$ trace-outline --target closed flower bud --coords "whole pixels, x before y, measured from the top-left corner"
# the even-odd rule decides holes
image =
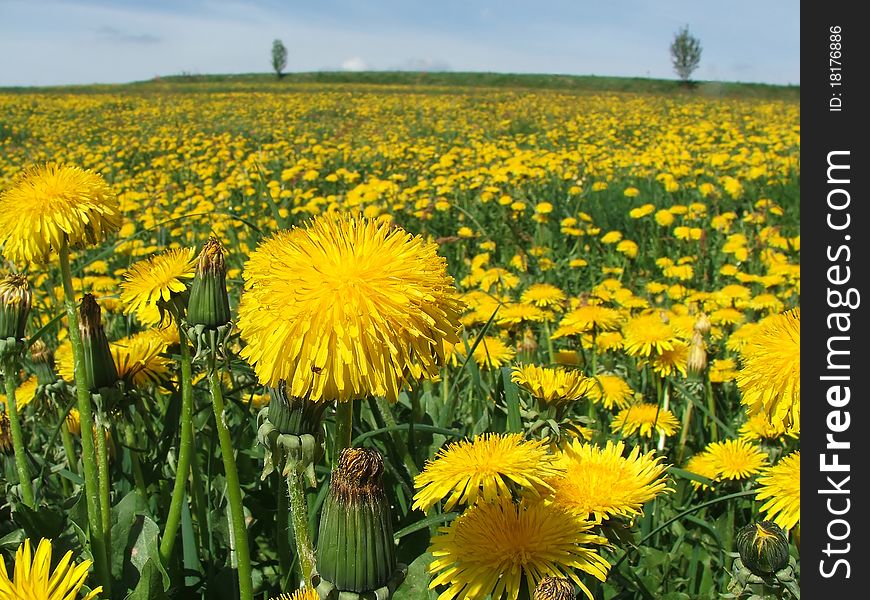
[[[690,374],[698,374],[704,371],[707,366],[707,354],[702,335],[696,330],[693,334],[693,338],[688,350],[687,367]]]
[[[328,594],[333,590],[360,593],[374,591],[389,585],[397,566],[393,537],[391,510],[383,488],[384,462],[377,450],[365,448],[349,448],[342,450],[337,467],[333,470],[329,491],[322,510],[317,550],[318,590]]]
[[[763,521],[748,525],[737,532],[736,541],[737,548],[743,563],[753,574],[763,577],[776,573],[787,566],[789,562],[789,543],[786,535],[781,527],[770,521]]]
[[[701,313],[698,317],[694,325],[694,331],[701,334],[701,335],[705,335],[709,333],[711,329],[711,322],[709,318],[705,313]]]
[[[573,586],[567,579],[549,576],[542,579],[537,586],[534,592],[533,600],[573,600],[575,596]]]
[[[190,325],[202,325],[208,328],[215,328],[227,324],[231,319],[226,283],[226,267],[223,247],[217,238],[212,236],[204,245],[199,256],[195,275],[191,287],[188,307],[187,320]]]
[[[33,367],[39,385],[51,385],[57,381],[58,377],[55,371],[55,363],[53,351],[41,340],[37,340],[30,346],[30,354]]]
[[[25,329],[32,301],[32,295],[26,278],[20,275],[10,274],[0,280],[0,354],[4,353],[6,348],[10,351],[18,347],[25,336]]]
[[[11,454],[13,451],[13,443],[10,426],[9,419],[5,412],[0,412],[0,454]]]
[[[84,350],[82,359],[85,382],[90,392],[97,392],[103,388],[113,388],[119,380],[117,370],[101,320],[101,311],[93,294],[85,294],[80,305],[80,320],[79,325]]]

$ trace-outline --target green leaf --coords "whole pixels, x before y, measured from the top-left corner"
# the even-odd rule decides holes
[[[520,433],[523,431],[520,410],[520,404],[518,388],[516,384],[511,379],[511,368],[502,366],[501,371],[505,399],[507,406],[507,433]]]
[[[165,591],[164,587],[165,573],[160,565],[159,560],[156,556],[148,559],[144,564],[140,572],[141,575],[135,589],[125,597],[125,600],[168,600],[168,596]]]
[[[132,546],[135,540],[130,538],[138,517],[149,514],[147,503],[137,492],[130,492],[112,508],[112,520],[113,524],[111,532],[112,547],[111,568],[113,577],[117,579],[121,578],[128,549]]]
[[[455,512],[446,513],[433,515],[422,519],[401,529],[394,534],[394,539],[397,541],[407,535],[426,528],[434,524],[453,521],[452,520],[459,514]]]
[[[432,561],[434,557],[429,553],[425,553],[417,558],[409,565],[407,577],[403,583],[395,592],[393,596],[393,600],[435,600],[438,596],[436,592],[428,589],[430,577],[426,570],[428,566]]]
[[[19,504],[13,514],[13,521],[23,528],[32,543],[42,538],[55,539],[61,535],[66,526],[66,516],[56,508],[47,506],[43,504],[34,509],[30,508],[23,504]]]

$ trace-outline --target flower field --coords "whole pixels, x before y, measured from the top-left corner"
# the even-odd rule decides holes
[[[0,598],[406,599],[468,600],[665,599],[799,597],[800,491],[800,109],[798,101],[697,95],[432,86],[298,84],[248,91],[230,86],[0,94],[0,351],[5,393],[0,400]],[[64,581],[61,592],[48,586],[52,573]]]

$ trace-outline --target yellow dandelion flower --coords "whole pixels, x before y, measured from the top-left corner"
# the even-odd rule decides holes
[[[41,539],[33,555],[29,538],[25,540],[16,551],[14,566],[13,579],[9,578],[5,562],[0,557],[0,598],[11,600],[67,600],[77,597],[87,577],[91,564],[91,560],[86,560],[77,565],[72,560],[72,551],[68,551],[60,560],[52,572],[52,542],[46,539]],[[81,600],[93,600],[103,589],[99,585]]]
[[[635,356],[648,357],[652,354],[674,349],[674,344],[677,339],[676,333],[670,325],[664,322],[658,314],[649,314],[633,318],[624,324],[622,330],[624,341],[624,348],[629,355]]]
[[[483,598],[517,600],[524,577],[528,590],[534,590],[540,580],[547,576],[568,578],[575,582],[591,600],[592,594],[576,572],[582,571],[603,582],[611,565],[590,546],[606,544],[606,539],[589,531],[594,526],[564,511],[540,502],[530,503],[515,503],[509,498],[502,498],[495,502],[476,505],[451,522],[450,526],[439,528],[439,535],[433,537],[429,550],[434,558],[428,569],[433,576],[428,588],[446,585],[447,589],[439,595],[439,600]]]
[[[140,322],[146,325],[157,325],[160,321],[160,304],[169,301],[173,295],[184,292],[187,288],[186,280],[194,278],[197,259],[195,248],[181,248],[169,250],[133,264],[123,276],[124,280],[120,286],[120,297],[125,306],[125,313],[135,313]]]
[[[708,452],[701,452],[691,457],[684,467],[686,471],[713,481],[717,479],[719,473],[713,458]],[[712,489],[711,486],[692,480],[691,483],[695,489]]]
[[[413,508],[425,511],[445,497],[444,511],[448,511],[458,504],[475,504],[479,500],[486,502],[502,496],[510,498],[513,490],[534,497],[550,494],[552,489],[545,479],[556,477],[561,471],[553,464],[554,458],[548,451],[545,441],[523,440],[521,434],[483,434],[472,439],[452,443],[440,449],[434,459],[427,461],[423,470],[415,479],[415,492]]]
[[[496,323],[500,326],[505,327],[509,327],[527,322],[540,322],[545,320],[547,315],[543,310],[534,305],[518,303],[514,304],[505,305],[500,308],[496,318]]]
[[[556,404],[573,401],[581,398],[588,393],[591,387],[595,384],[593,380],[582,375],[579,371],[560,368],[548,368],[531,365],[520,365],[514,367],[512,373],[512,381],[516,382],[519,386],[527,390],[537,399],[547,404]]]
[[[738,439],[709,443],[704,451],[710,455],[710,459],[717,473],[716,479],[741,480],[746,479],[760,472],[767,462],[767,455],[755,445],[745,440]]]
[[[618,310],[598,305],[588,304],[575,309],[563,316],[557,329],[552,336],[555,339],[571,335],[577,335],[595,330],[598,332],[616,330],[622,320],[622,315]]]
[[[708,375],[711,383],[725,383],[734,380],[737,375],[737,367],[734,359],[729,358],[727,359],[716,359],[712,361],[709,368]]]
[[[80,414],[77,408],[72,407],[67,415],[66,420],[67,429],[74,435],[80,435],[81,431]]]
[[[602,404],[606,409],[610,409],[615,406],[621,409],[629,405],[634,397],[634,391],[621,377],[611,374],[599,374],[590,378],[596,383],[589,389],[588,396],[593,402]]]
[[[629,211],[629,216],[633,219],[638,219],[642,218],[651,214],[655,211],[655,205],[647,203],[639,207],[634,208]]]
[[[764,439],[774,440],[786,436],[798,438],[800,433],[799,425],[788,429],[781,420],[773,423],[769,420],[767,415],[764,411],[750,415],[739,431],[739,438],[749,441],[758,441]]]
[[[31,403],[36,397],[38,382],[36,377],[32,376],[19,384],[15,393],[16,405],[19,411],[25,406]],[[0,391],[0,406],[6,405],[7,400],[6,395]]]
[[[611,432],[627,436],[637,433],[642,437],[652,438],[654,434],[660,434],[666,436],[674,435],[679,428],[679,422],[670,410],[660,408],[657,404],[649,403],[638,403],[620,411],[611,423]]]
[[[318,593],[312,588],[303,588],[290,593],[284,593],[270,600],[320,600]]]
[[[575,440],[565,445],[557,463],[565,472],[563,476],[550,481],[555,491],[552,502],[570,511],[582,519],[592,518],[597,522],[616,516],[632,518],[641,515],[643,504],[668,489],[665,473],[667,468],[662,457],[655,457],[654,450],[642,455],[639,447],[634,447],[628,456],[624,457],[625,443],[608,441],[604,448]]]
[[[265,241],[252,253],[244,269],[245,288],[240,305],[238,327],[246,344],[240,355],[252,364],[261,383],[272,386],[285,379],[290,395],[314,399],[346,401],[372,395],[395,401],[402,386],[413,379],[437,377],[445,359],[443,341],[456,343],[462,304],[446,271],[446,260],[437,254],[437,245],[384,222],[343,215],[322,215],[312,220],[306,228],[279,232]]]
[[[46,164],[28,168],[17,177],[12,187],[0,196],[0,247],[7,258],[17,263],[44,262],[52,250],[59,251],[66,239],[70,246],[92,245],[100,242],[109,234],[120,229],[121,214],[118,202],[105,181],[99,174],[70,165]]]
[[[515,355],[515,350],[507,345],[503,340],[497,337],[489,336],[484,336],[473,351],[472,356],[477,365],[484,369],[497,369],[511,361]],[[462,356],[466,356],[467,350],[463,343],[456,347],[457,352]]]
[[[609,231],[601,237],[601,242],[606,245],[614,244],[622,240],[623,236],[621,232],[617,231]]]
[[[775,465],[764,470],[762,474],[758,479],[759,486],[756,497],[758,501],[766,500],[759,510],[765,513],[765,520],[771,520],[787,531],[800,523],[800,451],[798,450],[784,457]]]
[[[683,341],[675,339],[672,348],[663,350],[655,354],[649,359],[652,370],[661,377],[675,376],[679,372],[684,378],[687,374],[687,369],[689,349],[689,345]]]
[[[787,429],[800,422],[800,308],[765,318],[741,352],[743,365],[737,377],[737,384],[742,394],[742,401],[752,414],[764,410],[771,422],[783,421]]]
[[[118,372],[119,377],[136,387],[142,387],[148,384],[160,384],[170,378],[171,360],[164,355],[166,344],[160,335],[148,330],[111,343],[110,347]]]
[[[744,320],[744,315],[741,310],[729,307],[714,310],[709,316],[711,323],[717,325],[734,325],[739,324]]]
[[[542,283],[537,283],[528,287],[521,295],[521,302],[534,305],[540,308],[550,309],[559,308],[566,299],[565,293],[559,288],[550,284]]]

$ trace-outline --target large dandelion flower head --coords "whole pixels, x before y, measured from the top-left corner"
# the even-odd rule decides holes
[[[514,358],[516,351],[504,342],[501,338],[493,336],[484,336],[473,350],[472,357],[479,367],[483,369],[497,369],[509,362]],[[464,344],[459,344],[456,348],[457,352],[464,357],[467,351]]]
[[[92,561],[86,560],[77,565],[72,560],[72,552],[68,551],[61,559],[52,572],[51,565],[52,545],[50,541],[45,539],[40,540],[35,555],[32,553],[30,540],[26,539],[16,552],[14,566],[13,579],[9,578],[5,563],[0,557],[0,597],[4,600],[68,600],[76,597],[84,584]],[[81,600],[93,600],[102,590],[101,585],[89,593]]]
[[[569,510],[582,519],[593,519],[598,522],[608,518],[618,516],[631,518],[642,514],[642,505],[664,491],[669,490],[665,473],[668,465],[662,464],[663,458],[654,456],[654,452],[642,454],[637,446],[624,458],[625,443],[608,441],[604,447],[575,440],[565,446],[557,463],[565,471],[565,475],[550,481],[555,491],[553,503]]]
[[[438,247],[385,222],[344,215],[320,215],[305,228],[279,232],[264,242],[252,253],[244,269],[245,289],[240,305],[238,326],[246,345],[240,355],[251,362],[261,383],[274,387],[283,379],[291,395],[319,400],[347,401],[371,395],[384,396],[395,402],[403,385],[413,379],[437,377],[445,359],[443,341],[456,343],[462,305],[446,267],[446,260],[437,254]]]
[[[634,391],[627,382],[617,375],[611,374],[600,374],[590,378],[593,383],[588,392],[589,398],[595,402],[602,404],[605,408],[610,409],[615,406],[621,409],[626,407],[631,403],[634,398]]]
[[[512,380],[520,386],[530,392],[532,396],[546,404],[559,404],[580,399],[588,393],[591,388],[595,384],[594,380],[586,377],[576,370],[568,370],[559,367],[555,368],[540,367],[535,365],[518,365],[512,369]]]
[[[475,504],[479,498],[484,502],[503,496],[510,498],[514,492],[533,497],[545,496],[553,491],[547,479],[556,477],[562,472],[554,463],[555,457],[549,453],[546,441],[524,441],[521,434],[483,434],[470,441],[460,441],[441,448],[433,460],[428,461],[424,469],[415,479],[416,492],[413,507],[425,511],[439,501],[446,498],[444,509],[448,511],[458,504]]]
[[[11,187],[0,196],[0,246],[4,255],[15,263],[45,262],[51,251],[59,252],[65,243],[72,247],[97,244],[109,234],[120,229],[121,215],[118,201],[103,178],[98,174],[75,166],[49,163],[28,168],[19,175]]]
[[[568,512],[541,502],[514,502],[509,498],[501,498],[494,502],[479,504],[467,510],[447,527],[440,528],[429,549],[434,558],[428,569],[432,576],[429,589],[445,584],[446,588],[439,596],[439,600],[483,598],[517,600],[524,579],[531,592],[544,577],[551,576],[572,579],[591,600],[592,594],[577,574],[577,570],[587,573],[600,581],[605,581],[610,565],[593,547],[606,544],[606,539],[590,532],[593,524],[580,520]]]
[[[627,353],[632,356],[649,357],[653,354],[657,354],[674,349],[674,345],[677,340],[677,332],[656,313],[635,317],[624,324],[622,331],[624,338],[623,344]]]
[[[187,289],[187,281],[194,277],[197,260],[195,248],[172,249],[133,264],[123,276],[124,280],[121,284],[120,298],[125,306],[125,313],[134,313],[139,321],[149,326],[160,324],[167,304],[175,295],[183,294]]]
[[[789,530],[800,522],[800,451],[798,450],[784,457],[775,465],[766,469],[758,479],[759,486],[756,497],[758,501],[766,500],[759,510],[765,514],[765,520],[771,520],[784,529]]]
[[[748,416],[747,422],[744,422],[739,431],[739,438],[749,441],[758,441],[763,439],[770,440],[774,440],[788,436],[794,438],[798,438],[800,434],[799,422],[790,427],[786,427],[783,421],[771,422],[766,412],[760,412]]]
[[[716,479],[740,480],[747,479],[760,472],[767,463],[767,455],[757,446],[743,439],[737,439],[709,443],[705,449],[716,472]]]
[[[679,422],[670,410],[665,409],[656,404],[650,403],[637,403],[621,410],[611,423],[611,431],[626,437],[638,432],[641,437],[651,438],[655,434],[670,436],[674,435],[679,428]]]
[[[170,378],[171,360],[165,356],[167,345],[161,336],[153,330],[149,330],[113,342],[109,345],[117,368],[119,377],[138,388],[151,384],[157,385],[166,381]]]
[[[566,298],[565,293],[559,288],[551,284],[543,283],[536,283],[529,286],[521,295],[521,302],[546,309],[560,309]]]
[[[800,308],[768,317],[763,320],[750,341],[741,351],[743,365],[737,377],[737,384],[742,394],[742,402],[747,405],[751,413],[766,411],[771,422],[782,421],[788,429],[800,421]]]

